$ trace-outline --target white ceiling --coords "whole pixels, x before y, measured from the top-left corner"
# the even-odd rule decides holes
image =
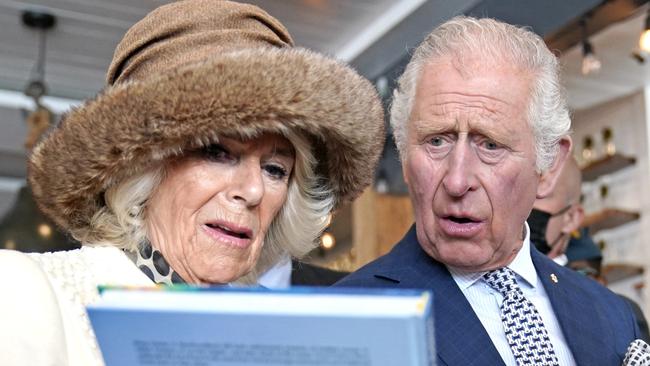
[[[0,89],[22,90],[30,76],[37,53],[38,32],[23,26],[21,22],[21,12],[26,9],[44,9],[56,15],[58,23],[47,35],[46,79],[51,95],[70,98],[83,99],[95,94],[104,85],[104,75],[112,56],[113,50],[127,29],[154,8],[171,1],[153,0],[0,0],[0,7],[0,56]],[[297,44],[341,57],[348,62],[372,42],[382,35],[383,27],[390,27],[421,5],[425,0],[282,0],[251,0],[256,4],[281,20],[288,28]]]
[[[48,96],[42,103],[59,113],[67,109],[70,104],[93,96],[103,88],[105,73],[116,45],[128,28],[153,9],[171,0],[0,0],[0,177],[23,177],[25,172],[24,163],[25,152],[22,145],[25,134],[24,113],[21,109],[30,109],[34,105],[22,93],[30,78],[38,52],[39,32],[22,25],[21,13],[27,9],[45,10],[57,16],[57,25],[46,33],[47,46],[45,71]],[[384,34],[423,4],[426,0],[248,0],[266,10],[287,26],[297,45],[317,50],[334,56],[346,61],[351,61]],[[463,0],[459,4],[471,1]]]

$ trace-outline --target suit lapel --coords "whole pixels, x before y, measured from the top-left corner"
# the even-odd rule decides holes
[[[384,271],[378,272],[376,276],[385,278],[398,282],[397,287],[408,288],[433,289],[434,296],[434,324],[436,339],[436,351],[440,360],[448,365],[504,365],[501,358],[471,306],[455,282],[445,266],[430,258],[418,245],[414,225],[396,249],[394,258],[399,262],[386,267]]]
[[[567,274],[565,269],[559,268],[531,245],[531,256],[536,269],[551,303],[554,313],[560,324],[565,339],[578,365],[589,365],[608,364],[608,359],[611,354],[611,344],[606,344],[603,339],[613,339],[613,335],[608,335],[612,330],[604,327],[600,320],[605,317],[597,303],[598,299],[592,299],[586,291]]]

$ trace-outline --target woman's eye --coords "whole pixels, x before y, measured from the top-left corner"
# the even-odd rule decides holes
[[[212,145],[205,147],[202,152],[205,157],[210,160],[215,161],[228,161],[234,158],[225,147],[219,144],[212,144]]]
[[[262,168],[273,178],[279,180],[283,180],[288,174],[287,170],[283,167],[278,165],[271,164],[267,164]]]

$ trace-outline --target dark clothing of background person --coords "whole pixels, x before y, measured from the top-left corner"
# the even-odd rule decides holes
[[[349,272],[339,271],[329,269],[298,261],[294,259],[292,261],[291,284],[292,286],[296,285],[301,286],[330,286],[350,273]]]

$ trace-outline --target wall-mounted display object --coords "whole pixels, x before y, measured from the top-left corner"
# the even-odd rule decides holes
[[[585,136],[583,142],[583,146],[581,155],[583,164],[587,164],[591,162],[594,158],[594,151],[593,140],[591,136]]]
[[[602,131],[602,135],[604,151],[604,155],[607,156],[612,156],[616,153],[616,149],[615,144],[613,140],[613,133],[611,128],[609,127],[605,127]]]
[[[591,182],[604,175],[610,174],[627,167],[635,164],[637,158],[625,156],[619,153],[614,153],[613,155],[604,157],[590,162],[582,168],[583,182]]]

